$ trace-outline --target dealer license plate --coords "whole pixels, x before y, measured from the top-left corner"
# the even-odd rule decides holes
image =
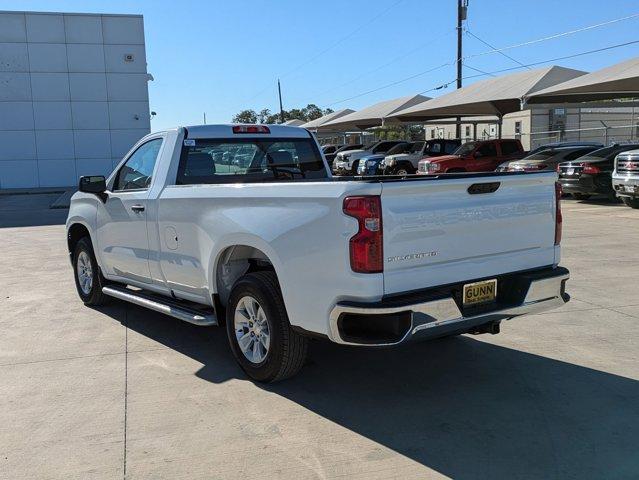
[[[476,305],[495,301],[497,292],[497,279],[492,279],[479,282],[472,283],[464,285],[463,290],[463,306],[469,306]]]

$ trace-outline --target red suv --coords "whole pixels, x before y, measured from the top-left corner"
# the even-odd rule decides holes
[[[463,172],[478,172],[493,171],[503,162],[522,158],[525,152],[519,140],[505,139],[492,140],[468,142],[460,146],[453,154],[420,160],[418,167],[418,174],[433,174]]]

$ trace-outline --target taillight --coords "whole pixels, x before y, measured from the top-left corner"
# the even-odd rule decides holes
[[[582,173],[587,174],[597,174],[601,173],[601,169],[596,166],[586,163],[582,163],[583,168]]]
[[[355,272],[362,273],[379,273],[383,271],[383,234],[381,210],[381,200],[379,196],[358,196],[345,198],[343,204],[343,212],[347,215],[358,219],[358,233],[351,238],[349,244],[351,269]]]
[[[555,182],[555,196],[556,200],[555,211],[555,238],[554,245],[560,245],[562,236],[562,217],[561,204],[562,188],[560,182]]]
[[[263,125],[236,125],[232,127],[233,134],[269,134],[270,130],[267,126]]]

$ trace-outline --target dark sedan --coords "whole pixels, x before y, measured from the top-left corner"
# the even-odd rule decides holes
[[[614,169],[614,159],[618,153],[639,148],[639,143],[629,144],[616,144],[596,150],[573,161],[559,164],[558,168],[559,180],[564,192],[571,194],[577,199],[584,200],[598,194],[614,199],[616,195],[612,187],[612,173]]]
[[[338,153],[344,151],[359,149],[363,148],[363,144],[349,144],[340,146],[331,152],[323,152],[325,157],[328,164],[331,165],[337,154]]]

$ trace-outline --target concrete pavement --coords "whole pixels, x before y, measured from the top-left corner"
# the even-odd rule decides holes
[[[313,341],[310,362],[296,378],[266,388],[247,381],[233,361],[222,329],[201,329],[119,301],[98,310],[84,307],[76,295],[60,217],[38,208],[0,200],[0,236],[4,248],[0,264],[0,478],[20,479],[127,478],[133,479],[334,478],[454,478],[458,479],[509,478],[637,478],[639,474],[639,298],[636,293],[639,276],[639,212],[621,205],[564,200],[564,264],[572,271],[567,290],[574,299],[562,309],[505,323],[499,336],[465,336],[386,350],[361,350]]]

